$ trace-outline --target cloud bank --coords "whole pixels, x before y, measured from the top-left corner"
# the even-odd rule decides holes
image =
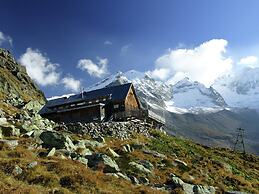
[[[198,81],[206,85],[206,86],[210,86],[214,81],[218,77],[226,72],[231,70],[233,65],[233,60],[229,57],[225,56],[228,43],[225,39],[212,39],[194,48],[190,49],[178,49],[170,50],[166,53],[158,58],[155,62],[155,69],[149,73],[154,77],[172,84],[187,76],[192,80]]]
[[[97,63],[95,63],[90,59],[83,59],[79,60],[77,67],[82,70],[87,72],[91,76],[100,78],[107,74],[108,72],[107,67],[108,63],[108,59],[106,58],[97,58]]]

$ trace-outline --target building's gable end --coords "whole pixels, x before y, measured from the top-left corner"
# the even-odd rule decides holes
[[[131,83],[131,86],[130,86],[127,94],[125,100],[125,106],[126,110],[139,109],[140,109],[140,104],[136,95],[133,85]]]

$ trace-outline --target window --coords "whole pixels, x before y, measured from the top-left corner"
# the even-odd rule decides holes
[[[119,105],[117,103],[115,106],[114,104],[114,109],[118,109],[119,107]]]

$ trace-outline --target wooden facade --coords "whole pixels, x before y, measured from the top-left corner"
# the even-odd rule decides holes
[[[86,92],[66,98],[62,98],[49,101],[47,103],[42,109],[39,113],[42,116],[52,120],[56,122],[73,123],[78,122],[86,123],[91,122],[98,122],[107,121],[114,118],[114,114],[132,111],[136,111],[141,109],[140,104],[135,92],[134,88],[132,84],[125,84],[123,85],[104,88],[97,90]]]

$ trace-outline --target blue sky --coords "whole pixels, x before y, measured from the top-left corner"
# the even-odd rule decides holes
[[[200,56],[203,51],[199,49],[202,44],[214,39],[218,40],[222,39],[228,42],[215,43],[221,45],[212,58],[220,55],[223,60],[219,73],[227,70],[241,58],[259,56],[259,24],[259,1],[255,0],[244,1],[230,0],[216,0],[212,1],[204,0],[160,0],[129,0],[125,1],[117,0],[79,0],[75,1],[69,0],[60,1],[18,0],[2,1],[0,8],[0,30],[3,42],[0,35],[0,46],[9,49],[20,62],[27,63],[32,72],[42,71],[41,78],[38,83],[47,96],[59,95],[64,93],[75,92],[76,88],[70,89],[68,84],[79,86],[75,80],[80,80],[80,87],[87,87],[107,76],[118,71],[125,71],[133,69],[143,72],[150,71],[156,75],[166,71],[171,71],[165,79],[169,80],[169,76],[174,76],[176,71],[181,71],[191,76],[195,74],[193,69],[189,74],[187,68],[176,68],[174,64],[181,60],[175,57],[176,52],[170,53],[179,49],[188,49],[182,57],[188,56],[190,61],[194,60],[196,55]],[[34,69],[35,61],[42,65],[38,69]],[[216,48],[211,42],[205,48]],[[204,76],[204,84],[211,84],[212,80],[207,81]],[[248,63],[257,63],[251,59]],[[201,59],[193,64],[205,60]],[[34,59],[33,64],[30,57]],[[189,51],[194,51],[191,55]],[[180,64],[187,63],[181,61]]]

